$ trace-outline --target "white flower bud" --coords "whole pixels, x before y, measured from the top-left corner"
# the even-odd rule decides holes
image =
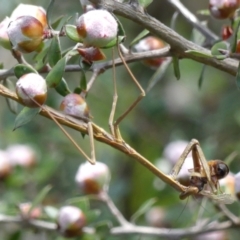
[[[240,1],[238,0],[209,0],[209,10],[211,14],[214,18],[221,19],[231,18],[233,17],[235,12],[240,6]]]
[[[20,213],[23,219],[37,219],[41,217],[42,215],[42,211],[41,207],[35,207],[30,211],[32,212],[29,212],[32,206],[32,203],[26,202],[28,203],[23,203],[19,204],[19,207],[18,205],[20,212]]]
[[[27,145],[15,144],[17,145],[12,145],[7,148],[6,152],[9,158],[11,165],[14,166],[31,167],[35,165],[37,160],[36,151],[35,153],[34,149]]]
[[[157,207],[159,206],[154,206],[145,214],[145,218],[148,224],[153,227],[157,227],[160,228],[165,227],[169,224],[166,221],[166,213],[163,208]]]
[[[7,153],[4,151],[0,150],[0,180],[4,179],[9,176],[9,173],[10,175],[12,169]]]
[[[116,20],[115,19],[108,11],[104,10],[92,10],[80,16],[76,23],[78,35],[82,38],[83,42],[86,46],[91,46],[98,47],[100,48],[105,46],[112,41],[117,37],[118,25]]]
[[[235,191],[235,177],[233,173],[229,172],[227,176],[222,179],[219,180],[220,187],[221,189],[224,193],[234,195]]]
[[[11,46],[9,38],[7,33],[7,29],[11,20],[9,19],[11,18],[6,17],[0,24],[0,45],[4,47],[5,48],[10,50],[11,48]]]
[[[193,238],[196,240],[224,240],[229,239],[228,233],[225,231],[215,231],[213,232],[205,233],[197,236]],[[213,222],[213,224],[218,224],[218,222]]]
[[[72,93],[71,93],[64,97],[64,98],[62,102],[61,103],[60,108],[65,114],[78,118],[83,119],[87,118],[88,119],[90,118],[88,105],[87,104],[85,100],[78,94]]]
[[[148,37],[141,39],[135,46],[134,44],[134,49],[138,52],[142,52],[147,51],[159,49],[163,48],[165,45],[162,40],[161,40],[157,38],[152,36],[148,36]]]
[[[34,102],[36,102],[41,105],[46,101],[47,95],[47,85],[45,79],[40,76],[39,74],[33,73],[28,73],[30,74],[26,74],[19,78],[19,79],[16,84],[16,92],[19,98],[22,102],[25,105],[29,107],[40,107]]]
[[[86,224],[86,219],[84,213],[78,208],[74,206],[64,206],[59,210],[59,214],[57,220],[58,228],[61,234],[66,237],[74,237],[78,236],[82,234],[82,229]]]
[[[141,52],[155,50],[165,47],[165,43],[161,40],[158,38],[151,36],[149,36],[139,41],[134,47],[134,48],[137,52]],[[154,69],[158,68],[166,58],[162,57],[155,57],[157,58],[152,58],[144,60],[143,62],[145,65],[150,67]]]
[[[181,169],[177,177],[177,180],[182,184],[186,186],[189,186],[190,184],[190,174],[189,170],[192,169],[193,169],[193,161],[192,157],[187,157],[185,160],[184,164],[183,164]]]
[[[88,162],[85,163],[80,165],[75,177],[75,180],[78,186],[82,191],[83,193],[88,194],[97,194],[102,192],[103,191],[107,191],[109,182],[110,180],[110,174],[108,166],[105,164],[97,161],[95,165],[93,165]]]
[[[185,149],[189,142],[181,140],[177,140],[177,141],[170,142],[164,149],[163,156],[173,164],[171,165],[175,165],[181,155]]]
[[[240,199],[240,173],[239,171],[236,175],[235,173],[235,187],[234,185],[235,191],[235,195],[239,201]]]
[[[34,51],[38,49],[43,41],[44,35],[44,30],[42,25],[40,21],[39,21],[35,18],[31,16],[22,16],[10,22],[10,24],[7,30],[8,36],[14,50],[16,50],[20,51],[24,53],[29,53]]]
[[[40,21],[44,29],[47,25],[47,22],[46,13],[45,9],[40,6],[38,6],[27,4],[19,4],[14,10],[11,15],[11,20],[14,20],[18,18],[18,17],[25,16],[31,16],[35,18],[39,21]]]

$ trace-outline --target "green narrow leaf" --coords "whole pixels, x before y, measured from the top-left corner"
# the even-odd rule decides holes
[[[62,236],[58,237],[57,236],[56,240],[68,240],[64,237],[60,237]],[[76,240],[75,238],[74,240]],[[82,239],[81,238],[81,240],[82,240]]]
[[[85,212],[89,211],[90,207],[89,199],[88,196],[84,196],[82,197],[78,197],[69,199],[65,202],[67,203],[65,204],[74,205],[78,207],[84,212]]]
[[[131,222],[136,222],[136,221],[139,217],[143,215],[150,210],[150,209],[157,201],[157,199],[155,198],[153,198],[148,200],[132,215],[131,220]]]
[[[0,63],[0,69],[3,69],[4,67],[4,63]]]
[[[45,42],[44,47],[41,51],[41,52],[36,53],[33,59],[35,60],[33,61],[38,61],[42,59],[46,54],[47,53],[48,53],[50,45],[51,42],[49,41],[47,42]]]
[[[47,64],[48,60],[48,54],[50,45],[46,43],[43,50],[39,53],[35,55],[34,60],[36,62],[35,65],[35,69],[39,70],[41,69]]]
[[[75,49],[68,51],[65,55],[65,56],[67,60],[68,61],[71,57],[75,56],[79,56],[79,52]]]
[[[41,43],[37,48],[35,51],[37,52],[41,52],[44,48],[45,44],[45,42],[41,42]]]
[[[188,50],[184,52],[189,53],[190,53],[195,56],[203,57],[207,58],[212,57],[210,58],[214,57],[210,54],[208,54],[195,50]]]
[[[74,93],[80,94],[83,91],[81,90],[86,90],[87,88],[87,84],[86,71],[90,69],[89,68],[92,66],[90,65],[86,62],[84,61],[80,61],[79,66],[80,64],[81,70],[81,75],[79,87],[78,87],[74,89]]]
[[[215,57],[215,58],[219,60],[223,60],[227,58],[227,56],[223,55],[218,55],[213,57]]]
[[[99,232],[96,236],[96,234],[89,233],[85,233],[79,238],[71,239],[74,240],[95,240],[106,239],[105,236],[107,235],[103,236],[103,238],[99,237]],[[63,239],[55,239],[58,240],[69,240],[69,238],[65,238]]]
[[[15,120],[14,129],[12,130],[15,130],[20,127],[28,123],[29,122],[39,113],[40,109],[41,108],[32,108],[24,107],[21,111],[17,116]]]
[[[204,77],[203,79],[204,76],[205,70],[206,69],[206,65],[203,65],[201,71],[198,81],[198,85],[199,89],[201,89],[203,82]]]
[[[51,25],[53,29],[57,29],[60,24],[66,16],[62,15],[63,16],[59,16],[56,20],[55,19]]]
[[[202,46],[206,39],[206,38],[198,29],[194,28],[193,29],[191,35],[191,41],[201,46]],[[206,24],[207,26],[206,21],[202,22],[201,21],[201,25],[206,26]]]
[[[124,41],[125,37],[126,36],[118,36],[117,38],[113,39],[113,40],[103,47],[100,48],[103,49],[107,49],[112,47],[116,45],[118,44],[116,43],[120,43]]]
[[[217,58],[218,57],[222,58],[220,57],[224,56],[226,58],[224,54],[223,56],[219,51],[219,49],[227,50],[228,52],[228,46],[226,42],[224,41],[219,41],[221,42],[217,42],[216,45],[215,43],[211,49],[211,52],[213,56]]]
[[[10,235],[7,240],[20,240],[22,235],[22,233],[19,229],[19,231],[17,231],[11,234]]]
[[[50,219],[55,220],[56,220],[58,215],[59,211],[57,208],[50,206],[46,206],[42,209],[44,209],[44,211]]]
[[[31,212],[35,207],[40,205],[40,203],[41,205],[47,194],[48,194],[52,187],[50,185],[46,185],[48,186],[45,186],[35,198],[32,203],[32,204],[31,208],[30,208],[28,213],[30,214]]]
[[[197,14],[204,15],[205,16],[209,16],[210,14],[210,13],[209,9],[203,9],[198,11],[197,10]]]
[[[73,92],[77,94],[80,94],[82,91],[83,90],[79,87],[76,87]]]
[[[234,53],[236,52],[237,45],[238,33],[240,25],[240,20],[239,18],[236,24],[236,29],[234,30],[234,34],[232,39],[231,48],[231,52]]]
[[[16,65],[14,69],[14,73],[17,78],[19,78],[24,75],[28,73],[37,73],[37,71],[33,68],[29,66],[23,64],[19,64],[17,65]]]
[[[18,103],[15,101],[9,98],[5,98],[10,111],[15,114],[17,114],[18,110]],[[4,85],[9,89],[13,91],[15,91],[15,87],[12,81],[8,79],[7,78],[4,82]]]
[[[72,47],[69,47],[69,48],[62,50],[62,56],[64,56],[69,53],[72,49]],[[76,49],[76,51],[78,54],[79,55],[78,51]]]
[[[83,139],[84,139],[84,138],[86,134],[85,134],[81,132],[81,135]]]
[[[166,72],[171,62],[171,58],[169,58],[162,62],[162,64],[160,66],[155,72],[149,81],[148,86],[146,90],[146,92],[148,92],[162,79]]]
[[[179,62],[179,58],[175,56],[173,56],[172,59],[174,71],[175,76],[177,79],[178,81],[180,78],[180,73]]]
[[[229,166],[235,159],[236,161],[236,157],[240,154],[236,151],[232,152],[224,159],[224,162]]]
[[[150,5],[153,1],[154,0],[139,0],[140,5],[145,8]]]
[[[55,66],[57,63],[61,58],[61,49],[59,37],[60,36],[56,36],[52,39],[48,54],[49,63],[51,67]]]
[[[139,33],[129,45],[129,47],[131,47],[141,40],[143,38],[149,33],[149,30],[145,29],[143,31]]]
[[[65,57],[61,59],[60,59],[57,63],[48,74],[46,77],[46,81],[49,88],[55,88],[60,82],[63,76],[65,68],[66,62],[66,57]]]
[[[53,8],[53,7],[55,0],[51,0],[47,8],[47,20],[48,26],[51,30],[52,29],[50,20],[50,16],[52,12]]]
[[[113,227],[113,223],[109,220],[102,220],[100,221],[96,222],[98,223],[93,223],[94,228],[98,234],[100,238],[98,239],[106,239],[106,236],[108,236],[111,228]]]
[[[113,14],[112,15],[116,20],[118,24],[118,31],[117,36],[120,37],[118,36],[123,36],[124,37],[123,40],[124,40],[126,35],[125,32],[125,31],[122,24],[118,18]]]
[[[176,30],[176,24],[179,14],[179,12],[177,11],[175,11],[171,19],[171,21],[170,25],[171,29]]]
[[[92,222],[96,220],[101,214],[101,211],[98,209],[93,209],[95,210],[90,210],[86,212],[84,212],[85,214],[85,216],[87,220],[87,222]],[[81,208],[79,208],[83,211],[85,211]]]
[[[66,26],[65,24],[65,30],[68,37],[72,40],[78,42],[82,42],[82,39],[79,35],[77,31],[76,26],[67,24]]]
[[[80,87],[82,90],[86,90],[87,86],[87,82],[86,75],[84,70],[82,70],[82,72],[80,82]]]
[[[239,61],[238,69],[236,77],[236,83],[239,90],[240,88],[240,63]]]
[[[91,69],[92,64],[90,63],[89,65],[89,63],[85,61],[81,61],[80,60],[79,65],[81,68],[81,70],[85,71],[83,72],[89,71],[90,67]]]
[[[71,91],[68,86],[67,83],[64,78],[62,78],[58,85],[55,87],[55,89],[60,95],[65,96],[69,94],[70,92],[71,94]]]

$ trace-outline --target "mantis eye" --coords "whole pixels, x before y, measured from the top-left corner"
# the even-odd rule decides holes
[[[221,162],[219,163],[217,163],[215,167],[215,170],[217,178],[220,179],[224,178],[229,172],[229,168],[228,167],[225,163]]]

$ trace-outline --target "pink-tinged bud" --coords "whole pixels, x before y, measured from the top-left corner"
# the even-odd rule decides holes
[[[43,41],[44,33],[43,25],[36,18],[29,16],[22,16],[11,22],[7,30],[8,36],[11,42],[13,50],[18,50],[24,53],[29,53],[34,51],[38,49]]]
[[[239,201],[240,199],[240,173],[239,171],[236,175],[235,173],[235,187],[234,185],[235,191],[235,195]]]
[[[72,93],[71,93],[64,97],[64,98],[62,102],[61,101],[60,110],[61,110],[66,114],[77,118],[84,119],[88,119],[90,118],[88,105],[87,104],[85,100],[78,94]]]
[[[194,236],[194,240],[225,240],[229,239],[229,236],[227,232],[225,231],[215,231],[213,232],[212,232],[201,234],[195,237]]]
[[[192,169],[193,169],[193,161],[192,157],[187,157],[177,177],[177,179],[181,184],[185,186],[189,186],[190,184],[190,175],[189,170]]]
[[[174,141],[170,143],[165,147],[164,152],[164,158],[160,159],[156,162],[156,166],[160,169],[163,170],[164,173],[169,174],[171,171],[173,167],[177,162],[182,153],[186,147],[188,143],[184,141],[178,140],[180,141]],[[193,167],[193,160],[190,153],[183,164],[181,169],[177,176],[177,181],[181,183],[182,185],[186,186],[190,186],[190,174],[189,170],[194,168]],[[165,186],[161,180],[160,182],[158,178],[156,178],[154,182],[154,187],[158,190],[162,190]]]
[[[159,169],[163,169],[163,170],[166,174],[170,173],[173,167],[177,162],[188,144],[188,142],[182,140],[179,140],[171,142],[165,146],[163,153],[163,157],[160,161],[156,163],[156,165]],[[185,186],[189,186],[190,184],[190,176],[189,169],[193,169],[193,161],[191,155],[192,154],[189,154],[184,163],[177,177],[177,179],[181,184]],[[154,183],[155,188],[159,190],[163,188],[163,184],[161,180],[159,183],[157,178]]]
[[[166,222],[166,213],[164,209],[157,206],[153,207],[146,213],[145,218],[147,222],[150,226],[159,228],[168,227],[169,225],[170,224]]]
[[[91,48],[78,48],[77,50],[79,53],[84,59],[86,61],[90,63],[94,61],[98,61],[106,59],[106,57],[103,52],[99,49],[94,47],[89,47]]]
[[[6,17],[0,24],[0,45],[5,48],[9,50],[11,49],[11,44],[7,33],[7,29],[9,25],[11,20],[9,19],[11,18]]]
[[[83,193],[88,194],[98,194],[102,192],[103,191],[107,191],[110,179],[110,174],[108,166],[105,164],[97,161],[95,165],[93,165],[88,162],[85,163],[80,165],[75,177],[75,181],[80,189],[81,189]]]
[[[6,178],[10,175],[12,169],[8,156],[5,151],[0,150],[0,180],[4,180]]]
[[[169,142],[171,143],[167,144],[165,148],[163,153],[164,157],[165,158],[171,162],[172,166],[174,166],[177,162],[179,158],[185,149],[189,142],[181,140],[176,140],[178,141]]]
[[[17,8],[13,11],[11,16],[11,20],[15,20],[16,19],[23,16],[31,16],[37,19],[42,25],[44,29],[47,25],[47,22],[46,13],[45,9],[39,6],[32,5],[26,4],[19,4]]]
[[[104,10],[92,10],[80,16],[76,23],[77,31],[79,35],[82,39],[84,44],[87,46],[91,46],[95,47],[100,48],[105,46],[112,41],[117,38],[118,25],[116,20],[115,19],[108,11]]]
[[[39,74],[33,73],[28,73],[30,74],[26,74],[19,78],[19,79],[16,84],[16,92],[18,96],[22,103],[28,107],[39,107],[38,104],[41,105],[46,101],[47,95],[47,85],[45,79],[40,76]]]
[[[240,0],[210,0],[209,3],[209,9],[212,16],[218,19],[224,19],[233,17],[235,12],[240,6]]]
[[[74,206],[64,206],[59,210],[59,214],[57,220],[58,229],[63,236],[68,237],[74,237],[78,236],[82,234],[82,230],[83,228],[86,224],[86,218],[83,212],[78,208]]]
[[[41,217],[42,215],[42,209],[39,207],[35,207],[30,211],[32,212],[29,212],[32,206],[32,204],[30,203],[22,203],[18,205],[20,212],[20,213],[23,219],[37,219]]]
[[[235,178],[234,174],[230,172],[226,177],[220,180],[219,181],[221,189],[224,193],[234,195],[235,193]]]
[[[9,158],[10,162],[12,166],[21,166],[26,168],[30,168],[36,165],[37,160],[37,156],[35,151],[34,150],[34,149],[27,145],[22,145],[18,144],[16,145],[11,145],[11,146],[7,148],[6,152]]]
[[[134,47],[134,48],[137,52],[141,52],[155,50],[160,49],[164,47],[165,47],[165,45],[162,40],[159,39],[155,37],[151,36],[147,37],[138,42]],[[144,64],[154,69],[158,68],[162,63],[165,59],[166,58],[151,58],[143,61]]]

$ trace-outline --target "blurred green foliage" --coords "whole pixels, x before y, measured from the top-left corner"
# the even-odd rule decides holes
[[[153,163],[162,156],[163,149],[171,141],[181,139],[189,141],[194,137],[199,140],[208,159],[224,159],[234,151],[238,151],[240,144],[239,132],[240,128],[240,94],[233,77],[220,71],[207,66],[204,74],[202,88],[198,89],[198,81],[201,71],[202,65],[189,60],[180,60],[181,80],[175,80],[172,65],[168,70],[166,75],[147,95],[121,124],[120,127],[124,140]],[[81,195],[73,180],[78,166],[86,160],[81,156],[53,122],[40,116],[35,117],[33,122],[13,132],[15,115],[9,111],[5,99],[1,96],[0,113],[1,118],[0,125],[0,148],[4,149],[14,143],[31,144],[39,154],[39,161],[36,167],[31,170],[16,169],[11,176],[5,183],[1,183],[1,212],[11,209],[11,213],[16,212],[15,206],[21,202],[32,201],[38,192],[49,183],[53,188],[44,201],[49,205],[62,206],[67,199]],[[128,220],[142,204],[153,197],[158,199],[156,205],[164,209],[166,222],[172,227],[182,228],[192,226],[197,222],[199,209],[205,217],[211,217],[217,213],[211,203],[207,203],[202,210],[198,200],[189,199],[187,203],[179,200],[177,191],[165,185],[161,191],[154,188],[154,183],[155,176],[139,163],[120,152],[102,143],[95,142],[97,160],[106,163],[111,170],[112,176],[109,193],[115,203]],[[112,71],[108,70],[97,79],[88,95],[87,99],[94,122],[108,130],[108,120],[111,108],[113,95],[113,82]],[[139,92],[123,66],[117,68],[117,86],[119,95],[116,114],[118,117],[137,97]],[[154,1],[148,8],[148,13],[169,25],[174,10],[164,1]],[[81,8],[78,1],[56,1],[53,13],[53,19],[62,14],[72,15],[74,20],[76,11],[81,14]],[[154,71],[137,62],[128,64],[141,85],[146,88]],[[10,13],[19,3],[39,4],[40,1],[0,0],[0,20]],[[139,32],[144,30],[139,26],[120,17],[127,35],[126,46],[130,43]],[[189,38],[192,30],[188,23],[180,16],[176,28],[179,33],[185,37]],[[15,61],[9,52],[0,48],[0,62],[4,62],[4,68],[14,67]],[[207,8],[207,1],[184,1],[189,8],[194,14],[197,10]],[[54,90],[50,90],[47,104],[57,109],[62,98]],[[43,233],[34,234],[26,230],[22,239],[57,239],[55,234],[47,236]],[[64,77],[72,89],[80,81],[81,73],[65,73]],[[68,129],[71,134],[84,149],[89,153],[88,136],[83,139],[80,133]],[[94,203],[93,208],[100,208],[103,212],[102,219],[113,219],[103,205]],[[1,239],[16,239],[7,228],[0,235]],[[219,32],[219,22],[208,17],[211,28]],[[230,170],[234,173],[238,172],[240,168],[237,159],[231,163]],[[62,49],[72,46],[72,41],[61,38]],[[137,220],[137,224],[148,225],[143,215]],[[155,239],[139,236],[132,236],[125,239]],[[46,8],[49,1],[43,0],[40,4]],[[106,54],[111,58],[111,50],[105,50]],[[110,237],[106,239],[123,239],[120,237]],[[237,203],[229,208],[236,210]],[[88,80],[91,74],[87,74]],[[12,78],[13,83],[17,80]],[[23,107],[19,105],[19,110]]]

